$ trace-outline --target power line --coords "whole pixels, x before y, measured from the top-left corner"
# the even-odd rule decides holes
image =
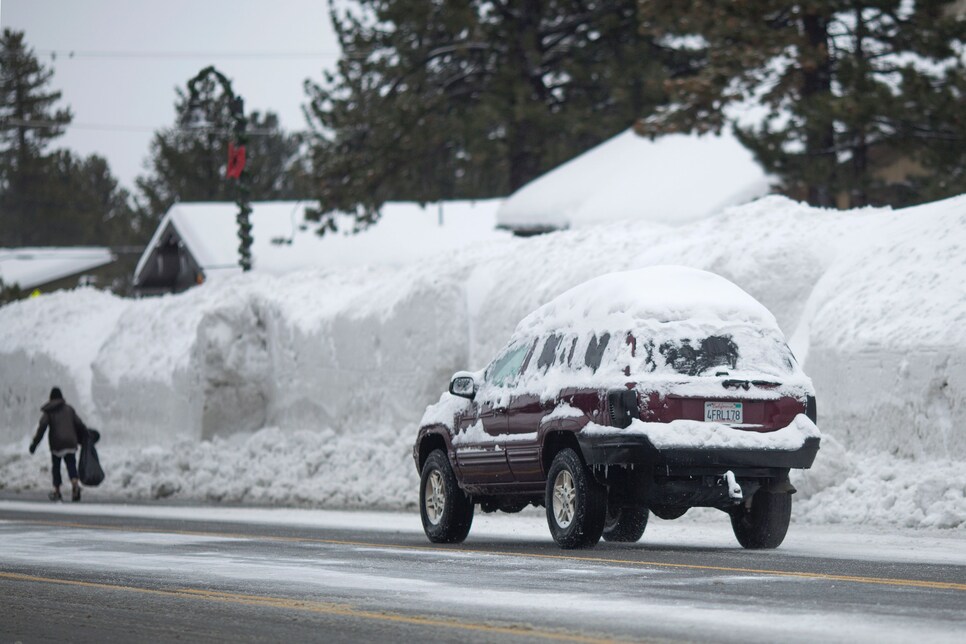
[[[157,59],[161,60],[176,59],[207,59],[216,58],[280,60],[309,59],[327,57],[339,57],[342,53],[337,50],[295,51],[263,51],[259,52],[231,51],[165,51],[79,50],[37,49],[35,53],[56,59],[60,57],[68,59]]]
[[[69,128],[106,131],[151,132],[156,128],[148,128],[144,126],[135,126],[85,123],[62,123],[55,121],[28,120],[12,119],[0,120],[0,128],[7,129],[18,128],[41,129],[50,129]]]
[[[193,126],[155,127],[135,125],[84,123],[63,123],[55,121],[8,119],[0,119],[0,130],[13,128],[48,129],[71,128],[85,130],[140,133],[144,132],[153,133],[161,130],[170,131],[203,133],[208,132],[223,132],[227,133],[233,130],[229,127],[207,126]],[[246,133],[253,136],[266,136],[282,134],[308,134],[308,131],[296,131],[279,129],[247,129]]]

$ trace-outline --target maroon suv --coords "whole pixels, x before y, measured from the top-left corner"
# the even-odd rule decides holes
[[[593,547],[602,536],[609,541],[638,541],[645,529],[649,511],[666,520],[680,517],[691,507],[714,507],[729,513],[736,538],[746,548],[777,548],[788,529],[793,489],[788,477],[790,468],[810,468],[819,446],[814,389],[788,348],[773,316],[757,301],[723,277],[695,269],[668,266],[605,275],[571,289],[522,320],[507,345],[482,372],[458,372],[438,403],[427,408],[413,449],[420,476],[420,511],[426,535],[434,542],[460,542],[467,536],[476,504],[484,511],[518,512],[528,505],[545,506],[551,534],[562,548]]]

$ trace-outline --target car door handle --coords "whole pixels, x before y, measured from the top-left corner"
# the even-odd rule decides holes
[[[496,414],[505,414],[507,411],[507,407],[495,407],[491,410]]]

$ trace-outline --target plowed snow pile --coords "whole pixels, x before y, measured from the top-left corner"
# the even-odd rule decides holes
[[[27,455],[27,445],[50,387],[57,383],[87,422],[105,434],[100,452],[109,478],[89,496],[162,497],[354,507],[413,507],[417,480],[409,450],[425,405],[436,401],[454,370],[483,368],[524,316],[567,289],[603,273],[663,264],[680,264],[712,271],[738,284],[772,311],[818,391],[819,425],[825,437],[815,467],[797,478],[795,520],[966,528],[966,302],[966,195],[906,210],[823,211],[772,196],[678,228],[630,222],[491,243],[407,265],[294,273],[279,277],[243,275],[167,297],[129,301],[81,288],[0,307],[0,472],[0,488],[13,491],[47,488],[48,457]]]

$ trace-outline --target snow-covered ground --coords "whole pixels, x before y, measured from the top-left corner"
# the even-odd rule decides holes
[[[47,457],[28,456],[25,448],[51,384],[58,384],[88,423],[103,430],[102,458],[108,473],[104,495],[135,498],[165,497],[352,507],[412,507],[417,479],[409,450],[425,405],[436,400],[454,371],[484,367],[524,316],[572,286],[604,273],[662,264],[681,264],[715,272],[733,281],[771,310],[817,388],[823,445],[814,468],[797,478],[796,521],[966,528],[966,327],[966,196],[905,210],[822,211],[773,196],[679,227],[647,222],[622,222],[525,239],[498,240],[398,266],[381,265],[228,278],[176,296],[130,301],[87,289],[41,297],[0,308],[0,485],[9,491],[45,488]],[[398,244],[418,243],[402,234]]]

